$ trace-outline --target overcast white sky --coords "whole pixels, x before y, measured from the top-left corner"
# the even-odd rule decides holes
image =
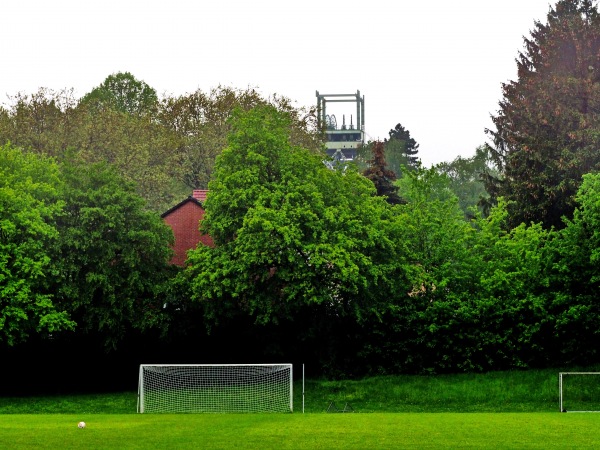
[[[515,60],[536,20],[544,22],[552,0],[366,0],[307,0],[296,2],[277,0],[172,0],[164,1],[105,0],[95,3],[81,0],[2,0],[0,34],[0,102],[19,92],[32,93],[43,87],[53,89],[74,88],[78,98],[91,90],[112,73],[128,71],[163,94],[178,95],[223,85],[243,89],[254,86],[265,96],[276,93],[307,106],[316,104],[315,90],[323,94],[354,94],[358,89],[365,98],[365,126],[369,139],[382,139],[400,122],[420,145],[419,155],[425,166],[473,155],[476,147],[487,141],[483,130],[492,126],[489,114],[497,112],[502,83],[517,77]],[[334,111],[340,124],[345,112],[347,124],[356,111],[352,104],[344,104],[348,110]]]

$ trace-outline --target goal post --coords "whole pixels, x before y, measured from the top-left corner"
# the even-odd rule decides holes
[[[600,372],[559,372],[559,406],[561,412],[600,412]]]
[[[139,371],[138,400],[138,413],[243,413],[266,412],[293,412],[293,364],[182,364],[141,364]]]

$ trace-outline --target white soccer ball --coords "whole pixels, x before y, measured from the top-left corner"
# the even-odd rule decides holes
[[[86,427],[86,423],[82,421],[78,423],[78,428],[84,428]]]

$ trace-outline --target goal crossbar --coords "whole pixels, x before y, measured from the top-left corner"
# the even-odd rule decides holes
[[[293,412],[293,373],[292,364],[141,364],[139,371],[138,403],[137,412],[199,413],[206,412],[218,413],[229,412]]]

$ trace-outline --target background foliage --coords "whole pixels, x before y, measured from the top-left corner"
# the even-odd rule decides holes
[[[100,360],[133,370],[142,358],[172,362],[246,362],[284,360],[306,364],[319,375],[353,378],[367,374],[473,372],[599,363],[598,349],[600,228],[596,93],[598,13],[591,1],[561,0],[550,10],[547,24],[537,23],[519,59],[519,80],[507,83],[495,122],[494,147],[482,146],[472,156],[425,169],[416,158],[417,144],[399,123],[390,133],[390,139],[364,147],[373,153],[368,169],[349,165],[328,169],[313,112],[296,109],[286,98],[261,98],[255,91],[226,88],[159,99],[151,87],[127,73],[112,75],[80,101],[69,90],[57,93],[43,89],[31,95],[17,94],[0,113],[0,352],[8,363],[28,354],[32,361],[69,365],[75,350],[83,367]],[[185,269],[168,265],[172,235],[158,216],[193,188],[209,188],[203,231],[211,235],[216,246],[193,249]]]

